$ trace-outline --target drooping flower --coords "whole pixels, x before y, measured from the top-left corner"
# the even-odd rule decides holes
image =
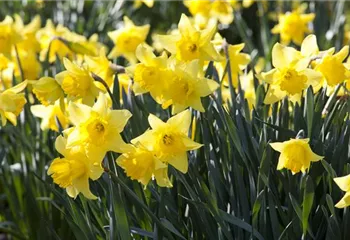
[[[324,56],[322,60],[315,68],[315,70],[321,73],[323,77],[320,82],[320,86],[327,87],[327,95],[329,95],[333,92],[335,87],[339,84],[350,78],[350,72],[343,62],[348,55],[349,51],[349,46],[344,46],[339,52],[333,55],[329,53]]]
[[[50,77],[43,77],[38,80],[32,80],[28,82],[32,85],[32,90],[35,95],[41,103],[45,106],[52,104],[53,104],[58,100],[63,98],[64,97],[64,93],[61,87],[55,79]]]
[[[291,41],[297,45],[301,45],[305,35],[306,34],[312,32],[308,25],[312,22],[315,17],[315,13],[306,14],[302,13],[304,12],[303,8],[299,8],[291,12],[288,12],[284,14],[280,14],[278,18],[279,20],[278,24],[270,31],[274,34],[280,34],[282,44],[288,45]]]
[[[275,150],[281,153],[278,161],[277,170],[280,170],[284,168],[290,169],[294,175],[300,171],[304,173],[310,166],[310,162],[315,162],[321,160],[323,157],[316,154],[311,150],[309,143],[309,139],[290,139],[290,140],[283,142],[270,143],[271,147]]]
[[[293,48],[284,46],[276,42],[272,50],[272,64],[275,68],[266,73],[262,73],[261,76],[264,81],[270,84],[269,88],[264,101],[265,104],[272,104],[288,96],[292,102],[298,102],[300,101],[303,90],[307,89],[310,85],[315,86],[320,82],[322,77],[320,73],[308,68],[311,59],[302,57],[301,53]]]
[[[154,178],[159,186],[164,187],[173,187],[168,177],[167,173],[168,169],[167,165],[159,160],[155,155],[155,154],[144,147],[140,144],[137,144],[137,146],[132,146],[129,151],[120,155],[116,161],[119,166],[124,169],[124,170],[129,177],[134,180],[134,179],[146,186],[151,179]]]
[[[187,151],[200,148],[202,145],[192,140],[188,137],[188,132],[191,122],[191,114],[189,110],[186,110],[172,117],[165,123],[154,115],[150,114],[148,118],[149,123],[152,129],[145,132],[145,133],[131,141],[134,144],[141,144],[154,153],[159,160],[163,162],[171,165],[180,171],[186,173],[188,169],[188,164]]]
[[[60,85],[63,90],[72,101],[75,101],[82,98],[82,103],[91,106],[94,102],[98,95],[101,90],[96,86],[100,85],[92,78],[88,69],[78,66],[77,64],[72,62],[66,58],[64,58],[63,61],[66,71],[61,72],[54,77]]]
[[[114,31],[108,33],[108,35],[114,43],[115,45],[107,57],[112,58],[120,56],[124,56],[128,61],[132,63],[136,63],[136,59],[135,52],[138,45],[145,42],[150,28],[149,24],[142,26],[136,26],[128,17],[124,16],[124,27]]]
[[[75,127],[69,134],[67,140],[68,147],[72,147],[80,145],[85,146],[87,155],[92,158],[96,157],[98,159],[105,155],[107,151],[112,151],[121,153],[127,151],[131,147],[124,142],[120,134],[123,130],[128,120],[131,116],[131,113],[127,110],[111,110],[109,104],[107,97],[101,92],[95,104],[91,107],[87,106],[87,105],[70,102],[68,106],[69,119]]]
[[[178,113],[182,111],[188,107],[191,107],[199,111],[204,112],[205,110],[202,105],[201,101],[201,97],[207,96],[214,92],[220,85],[215,81],[202,77],[200,66],[197,60],[193,61],[188,63],[181,63],[177,64],[172,67],[172,71],[167,71],[168,76],[165,78],[169,80],[168,81],[169,90],[164,92],[164,99],[166,100],[162,105],[163,108],[167,108],[168,106],[172,105],[172,114]]]
[[[341,190],[346,192],[342,199],[335,205],[335,207],[340,208],[344,208],[350,205],[350,174],[342,177],[338,177],[333,179],[339,187]]]
[[[17,126],[17,116],[21,113],[26,102],[27,102],[24,93],[20,93],[27,85],[27,81],[25,81],[21,83],[0,93],[0,113],[2,126],[5,126],[8,119],[13,125]]]
[[[222,59],[216,51],[213,45],[210,40],[212,39],[216,31],[216,27],[217,26],[213,25],[201,31],[196,30],[196,29],[190,22],[190,21],[186,15],[182,14],[178,25],[179,33],[175,35],[158,35],[158,40],[164,47],[168,51],[175,55],[177,60],[186,62],[198,59],[201,65],[206,61],[216,60],[215,61]]]
[[[53,178],[54,183],[58,184],[61,188],[65,188],[68,195],[73,198],[76,198],[79,193],[82,193],[86,198],[93,199],[97,198],[90,190],[89,183],[89,179],[94,181],[100,178],[103,172],[103,169],[101,165],[102,158],[100,159],[89,157],[86,155],[85,150],[81,146],[77,146],[72,148],[67,148],[67,141],[66,137],[62,136],[58,136],[55,143],[55,147],[58,152],[63,155],[63,158],[55,158],[51,164],[49,168],[47,173]]]
[[[64,130],[68,127],[69,123],[68,117],[66,115],[63,111],[60,105],[60,100],[58,100],[53,104],[55,105],[32,105],[30,109],[33,115],[37,117],[42,119],[41,124],[41,129],[44,130],[50,129],[57,132],[59,131],[59,126],[60,124]]]
[[[163,102],[163,95],[166,90],[167,92],[167,82],[166,75],[168,59],[165,51],[160,57],[156,57],[150,48],[140,43],[136,50],[136,57],[141,62],[126,69],[133,76],[134,80],[133,89],[136,95],[143,94],[149,92],[154,99],[160,104],[164,103]]]

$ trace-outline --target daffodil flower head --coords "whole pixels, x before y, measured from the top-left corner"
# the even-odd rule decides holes
[[[52,105],[32,105],[30,109],[33,115],[42,119],[41,125],[41,129],[44,130],[50,129],[57,132],[59,131],[59,124],[63,129],[67,128],[69,124],[69,120],[65,113],[62,109],[60,104],[60,100],[58,100]]]
[[[220,23],[225,24],[229,24],[233,22],[234,18],[233,9],[229,1],[223,0],[214,0],[211,5],[210,17],[214,18],[218,19]]]
[[[68,59],[64,57],[63,62],[66,70],[56,75],[55,78],[60,85],[63,90],[71,100],[75,101],[82,98],[82,102],[90,106],[93,104],[98,95],[101,90],[98,88],[98,84],[92,77],[87,69],[77,64],[72,62]]]
[[[55,79],[50,77],[43,77],[38,80],[31,80],[27,82],[32,85],[32,91],[41,103],[45,106],[51,105],[55,103],[58,100],[64,97],[64,93],[62,88],[61,87]]]
[[[166,108],[171,105],[173,106],[172,110],[172,114],[178,113],[182,111],[188,107],[191,107],[199,111],[204,112],[205,110],[202,105],[201,101],[201,97],[207,96],[214,92],[220,85],[215,81],[205,78],[201,76],[200,67],[198,60],[193,61],[188,63],[179,63],[173,66],[172,71],[168,71],[167,74],[169,74],[167,78],[169,86],[169,91],[164,92],[164,98],[168,100],[162,104],[162,108]]]
[[[291,41],[300,46],[302,42],[306,33],[312,32],[308,25],[315,18],[315,14],[312,13],[308,14],[303,14],[304,10],[300,8],[290,12],[284,14],[280,14],[278,18],[280,22],[270,31],[274,34],[280,34],[282,44],[288,45]]]
[[[111,110],[109,104],[107,97],[103,94],[101,92],[95,104],[91,107],[87,106],[87,105],[70,102],[68,106],[69,119],[73,124],[75,126],[68,136],[67,141],[68,147],[83,145],[87,150],[87,155],[90,157],[102,158],[106,153],[108,151],[122,152],[126,151],[129,147],[123,140],[120,135],[132,114],[127,110]]]
[[[304,173],[310,166],[311,161],[312,162],[320,161],[323,157],[316,154],[311,150],[309,143],[309,139],[290,139],[290,140],[283,142],[270,143],[271,147],[275,150],[281,153],[278,161],[277,170],[280,170],[284,168],[291,170],[293,174],[299,173],[300,171]]]
[[[136,59],[135,52],[138,45],[145,42],[150,28],[149,24],[142,26],[136,26],[129,18],[125,16],[124,19],[124,27],[120,29],[110,32],[108,32],[108,35],[114,43],[115,45],[107,57],[112,58],[117,57],[123,55],[130,63],[136,63]]]
[[[26,102],[27,102],[23,92],[22,94],[21,91],[23,91],[27,85],[27,81],[25,81],[21,83],[0,93],[0,113],[2,126],[5,126],[8,119],[13,125],[17,126],[17,116],[21,113]]]
[[[90,158],[86,155],[84,148],[78,146],[71,148],[67,148],[67,139],[63,136],[58,136],[55,143],[55,147],[58,152],[63,155],[63,158],[58,158],[54,159],[49,168],[47,173],[52,177],[54,182],[62,188],[65,188],[68,195],[73,198],[76,198],[79,193],[82,193],[86,198],[93,199],[98,198],[93,194],[91,192],[89,186],[89,179],[94,181],[100,178],[103,172],[101,164],[102,159]]]
[[[320,73],[308,68],[310,62],[310,58],[304,58],[298,51],[293,48],[276,43],[273,48],[272,53],[272,64],[275,68],[266,73],[262,73],[261,76],[264,81],[270,84],[269,88],[264,101],[265,104],[272,104],[288,96],[292,102],[300,102],[301,97],[303,90],[307,89],[310,85],[314,86],[320,83],[322,77]]]
[[[346,192],[344,196],[335,206],[335,207],[340,208],[344,208],[350,205],[350,174],[342,177],[340,177],[334,178],[335,183],[338,185],[341,190]]]
[[[137,144],[138,142],[154,153],[162,162],[170,164],[181,172],[186,173],[188,168],[188,164],[187,151],[200,148],[202,145],[192,140],[188,137],[188,132],[191,122],[191,114],[189,110],[186,110],[172,117],[166,122],[163,121],[154,115],[150,114],[148,118],[149,123],[152,129],[145,132],[145,133],[131,141],[133,144]]]
[[[316,66],[315,70],[321,73],[322,73],[323,78],[322,80],[324,87],[327,87],[327,95],[330,95],[333,91],[336,85],[337,85],[343,82],[350,77],[350,73],[349,69],[345,66],[343,62],[348,55],[349,51],[349,46],[344,46],[339,52],[333,55],[329,54],[323,57],[321,63]]]
[[[117,158],[117,163],[126,173],[131,179],[136,180],[143,184],[145,187],[152,178],[156,180],[158,185],[162,187],[173,187],[168,177],[167,172],[168,168],[166,164],[160,161],[152,151],[150,151],[141,144],[137,143],[136,142],[136,146],[132,146],[128,152],[124,153]]]
[[[137,96],[138,95],[150,92],[151,96],[158,102],[156,103],[162,104],[163,102],[162,96],[164,91],[167,91],[167,81],[163,81],[166,79],[165,75],[167,70],[168,58],[165,52],[160,56],[156,57],[153,52],[148,46],[144,44],[140,44],[136,49],[136,53],[137,59],[141,62],[133,66],[128,67],[127,72],[131,74],[134,79],[133,90]]]
[[[217,52],[211,42],[211,40],[216,32],[216,27],[217,26],[213,25],[201,31],[197,30],[191,23],[188,17],[184,14],[182,14],[178,26],[179,34],[173,35],[158,35],[158,40],[164,47],[168,51],[175,55],[177,60],[186,62],[198,59],[202,65],[205,61],[209,61],[213,60],[216,61],[221,59],[221,56]]]

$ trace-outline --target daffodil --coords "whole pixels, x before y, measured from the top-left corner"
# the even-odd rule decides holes
[[[166,100],[162,105],[163,108],[167,108],[168,106],[172,105],[172,114],[178,113],[182,111],[188,107],[191,107],[199,111],[204,112],[205,110],[202,105],[201,101],[201,97],[207,96],[214,92],[220,85],[215,81],[202,77],[200,66],[197,59],[193,61],[188,63],[179,63],[173,66],[172,71],[167,71],[168,87],[169,90],[164,92],[164,99]]]
[[[280,34],[282,44],[288,45],[291,41],[297,45],[301,45],[305,35],[306,34],[312,32],[308,25],[315,18],[315,14],[312,13],[308,14],[304,14],[302,7],[297,9],[292,11],[293,12],[288,12],[284,14],[280,14],[278,18],[279,22],[271,31],[274,34]]]
[[[102,49],[99,56],[95,57],[91,56],[86,56],[84,57],[85,63],[86,63],[89,70],[100,77],[106,82],[109,87],[112,87],[114,80],[114,76],[115,72],[111,67],[111,63],[107,58],[104,51]]]
[[[102,159],[98,159],[87,156],[83,147],[77,146],[70,149],[67,145],[67,139],[63,136],[58,136],[55,143],[55,147],[58,152],[64,157],[60,158],[55,158],[52,162],[47,172],[52,178],[54,183],[58,184],[61,188],[65,188],[68,195],[73,198],[76,198],[79,193],[82,193],[86,198],[93,199],[97,198],[90,190],[89,183],[89,179],[94,181],[100,178],[103,172],[101,164]]]
[[[107,151],[124,152],[130,147],[123,140],[120,135],[132,114],[127,110],[111,110],[109,104],[107,97],[101,92],[95,104],[91,107],[87,106],[87,105],[70,102],[68,106],[69,119],[75,127],[69,134],[67,139],[68,147],[72,147],[82,145],[86,147],[88,157],[100,159],[105,155]]]
[[[201,65],[206,61],[216,60],[215,61],[222,59],[216,51],[213,45],[210,41],[214,35],[216,31],[216,26],[212,26],[201,31],[196,30],[196,29],[190,22],[190,21],[186,15],[182,14],[179,24],[178,23],[179,34],[173,35],[158,35],[158,39],[160,43],[164,46],[164,48],[176,56],[177,60],[186,62],[198,59]]]
[[[241,44],[233,45],[229,45],[228,47],[228,51],[230,66],[230,70],[232,79],[232,83],[235,88],[239,87],[238,86],[238,83],[239,75],[244,73],[243,72],[242,70],[246,68],[251,59],[249,54],[246,54],[241,52],[246,44],[242,43]],[[227,85],[228,83],[228,73],[227,71],[224,77],[225,69],[227,62],[226,60],[225,60],[218,63],[215,63],[215,65],[218,69],[220,76]]]
[[[202,15],[208,17],[210,12],[211,5],[211,1],[209,0],[185,0],[184,3],[184,4],[188,9],[190,13],[194,16],[198,15]]]
[[[335,206],[335,207],[340,208],[344,208],[350,205],[350,174],[342,177],[340,177],[334,178],[335,183],[338,185],[341,190],[346,192],[344,196]]]
[[[64,97],[64,93],[62,88],[61,87],[55,79],[50,77],[43,77],[38,80],[32,80],[28,82],[32,85],[32,90],[35,95],[38,99],[44,106],[49,106],[47,105],[53,104],[58,100],[63,98]]]
[[[66,115],[63,111],[60,105],[60,101],[58,100],[57,100],[54,105],[47,105],[47,106],[39,104],[40,105],[32,105],[30,109],[33,115],[37,117],[42,119],[41,125],[40,125],[42,130],[45,130],[50,129],[57,132],[59,131],[59,125],[64,129],[68,128],[69,122],[68,118]]]
[[[135,0],[133,6],[136,9],[140,8],[143,2],[148,8],[152,8],[154,4],[154,0]]]
[[[152,114],[149,115],[148,120],[152,129],[147,131],[142,135],[131,141],[134,144],[141,144],[151,151],[163,162],[171,165],[180,171],[186,173],[188,169],[188,162],[187,151],[200,148],[202,145],[192,140],[188,137],[188,133],[191,122],[191,114],[189,110],[186,110],[172,117],[166,122],[163,121]]]
[[[21,113],[26,102],[26,97],[25,99],[24,93],[20,93],[27,85],[27,81],[25,81],[21,83],[0,93],[0,113],[2,126],[5,126],[8,119],[13,125],[17,126],[17,116]]]
[[[125,16],[123,20],[124,20],[124,27],[114,31],[108,33],[108,35],[114,43],[115,45],[107,57],[112,58],[120,56],[124,56],[128,61],[132,63],[136,63],[136,59],[135,52],[138,45],[145,42],[151,25],[136,26],[129,18]]]
[[[37,15],[33,18],[29,24],[25,25],[24,24],[22,19],[19,15],[15,14],[14,16],[15,22],[14,21],[14,26],[16,30],[22,37],[21,41],[16,44],[17,48],[20,50],[33,53],[38,53],[40,50],[40,45],[37,39],[36,38],[36,34],[39,29],[40,29],[41,25],[41,19],[39,15]],[[23,64],[27,63],[28,62],[22,60]]]
[[[317,60],[320,59],[326,54],[333,54],[335,49],[334,47],[331,48],[325,51],[320,51],[317,43],[317,39],[315,35],[314,34],[310,34],[304,39],[301,45],[301,52],[302,56],[307,57],[316,58],[313,60]]]
[[[277,170],[280,170],[284,168],[290,169],[294,175],[300,171],[304,173],[310,166],[311,162],[315,162],[321,160],[323,157],[316,154],[311,150],[309,143],[309,139],[290,139],[290,140],[283,142],[270,143],[271,147],[276,151],[281,153],[278,161]]]
[[[0,91],[3,91],[11,87],[12,87],[13,78],[15,65],[11,60],[4,55],[5,54],[0,53]]]
[[[128,152],[124,153],[117,158],[117,163],[126,173],[131,179],[134,179],[146,186],[151,179],[154,178],[159,186],[164,187],[173,187],[168,177],[167,173],[168,169],[167,165],[159,160],[155,155],[155,154],[144,147],[140,144],[138,144],[138,147],[132,146]]]
[[[63,37],[68,34],[69,30],[61,25],[55,26],[49,18],[46,23],[45,27],[41,29],[36,33],[36,38],[38,39],[41,49],[40,60],[44,62],[48,54],[48,61],[51,63],[55,61],[57,55],[61,59],[64,57],[68,57],[69,59],[73,59],[73,53],[66,44],[59,39],[59,37]]]
[[[261,76],[264,81],[270,84],[264,102],[266,104],[272,104],[288,96],[292,102],[300,102],[302,92],[307,89],[310,85],[314,86],[318,84],[322,77],[320,73],[308,68],[311,59],[302,57],[301,53],[293,48],[276,43],[273,48],[272,53],[272,64],[275,68],[266,73],[262,73]]]
[[[225,24],[231,24],[234,18],[233,9],[229,1],[223,0],[214,0],[211,5],[211,7],[210,16],[219,20],[219,22]]]
[[[27,51],[22,49],[18,49],[18,52],[19,62],[16,60],[14,60],[15,64],[15,71],[14,73],[16,77],[21,77],[21,72],[22,70],[23,74],[24,79],[36,79],[40,74],[42,70],[41,63],[39,62],[35,53],[31,51]]]
[[[321,86],[327,87],[327,95],[330,95],[333,91],[335,87],[339,84],[343,82],[350,77],[350,73],[349,69],[345,66],[343,62],[348,55],[349,51],[349,46],[344,46],[339,52],[333,55],[329,53],[324,56],[322,60],[315,68],[315,70],[321,73],[323,77],[320,82],[321,82]]]
[[[21,36],[16,30],[13,20],[10,16],[6,16],[4,20],[0,22],[0,53],[2,53],[6,56],[11,56],[12,49],[13,46],[22,40]]]
[[[66,58],[64,58],[63,61],[66,70],[56,75],[55,78],[60,85],[63,90],[71,100],[75,101],[82,98],[82,103],[86,104],[90,106],[93,104],[98,95],[100,91],[98,87],[98,82],[94,81],[90,73],[86,68],[78,66],[77,64],[72,62]]]
[[[164,103],[163,102],[163,95],[164,91],[167,91],[167,85],[166,76],[168,60],[166,53],[164,53],[160,56],[156,57],[150,48],[142,44],[137,47],[136,52],[136,56],[140,63],[130,67],[126,69],[133,77],[134,82],[133,86],[133,90],[135,93],[137,95],[145,93],[150,92],[151,96],[160,104]]]

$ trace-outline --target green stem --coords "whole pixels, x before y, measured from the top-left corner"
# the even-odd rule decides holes
[[[170,239],[174,239],[173,237],[167,229],[162,223],[152,212],[144,203],[142,203],[136,194],[119,178],[109,169],[105,167],[104,171],[109,174],[109,175],[113,181],[121,186],[126,193],[134,199],[135,199],[138,204],[145,210],[158,226],[160,226],[162,229],[166,234],[169,240]]]
[[[118,105],[114,97],[113,96],[112,92],[110,91],[109,87],[105,81],[100,77],[94,73],[92,71],[92,76],[94,79],[94,80],[99,82],[102,83],[103,87],[104,86],[108,93],[113,103],[113,106],[117,106]]]

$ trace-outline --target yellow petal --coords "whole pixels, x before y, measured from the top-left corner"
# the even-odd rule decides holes
[[[169,158],[168,163],[178,170],[183,173],[187,173],[188,169],[188,161],[187,152],[183,152],[185,153],[178,154]]]
[[[270,145],[275,151],[282,152],[285,144],[281,142],[276,142],[274,143],[270,143]]]
[[[272,51],[272,62],[273,66],[280,69],[288,66],[291,62],[295,60],[299,54],[298,55],[298,51],[291,47],[287,47],[278,43],[276,43],[273,48]]]
[[[85,176],[83,176],[77,179],[73,180],[73,185],[76,189],[77,191],[82,193],[86,198],[94,200],[98,198],[93,194],[91,192],[89,186],[89,181],[87,177]]]
[[[170,118],[167,122],[169,125],[177,129],[181,132],[187,135],[191,122],[191,114],[190,110],[186,110],[182,112],[181,112],[174,116]]]
[[[348,55],[349,53],[349,46],[344,46],[339,52],[334,55],[334,58],[335,56],[337,60],[343,62]]]
[[[79,125],[80,123],[84,122],[88,119],[90,115],[91,109],[89,106],[83,104],[79,104],[72,102],[70,102],[68,106],[69,118],[71,122],[75,125]]]
[[[341,190],[346,191],[346,192],[350,190],[350,174],[342,177],[338,177],[333,179],[337,185],[338,185]]]
[[[350,193],[346,193],[342,199],[335,205],[335,207],[340,208],[344,208],[350,205]]]
[[[317,40],[315,35],[311,34],[312,35],[308,35],[303,41],[301,47],[301,52],[303,56],[310,56],[318,54],[319,50],[317,43]]]
[[[168,168],[163,168],[159,169],[154,172],[154,176],[158,185],[161,187],[172,187],[172,184],[169,179],[167,172],[168,172]]]
[[[165,123],[160,119],[154,115],[152,114],[150,114],[148,118],[148,121],[152,129],[155,129],[160,128],[165,126]]]

